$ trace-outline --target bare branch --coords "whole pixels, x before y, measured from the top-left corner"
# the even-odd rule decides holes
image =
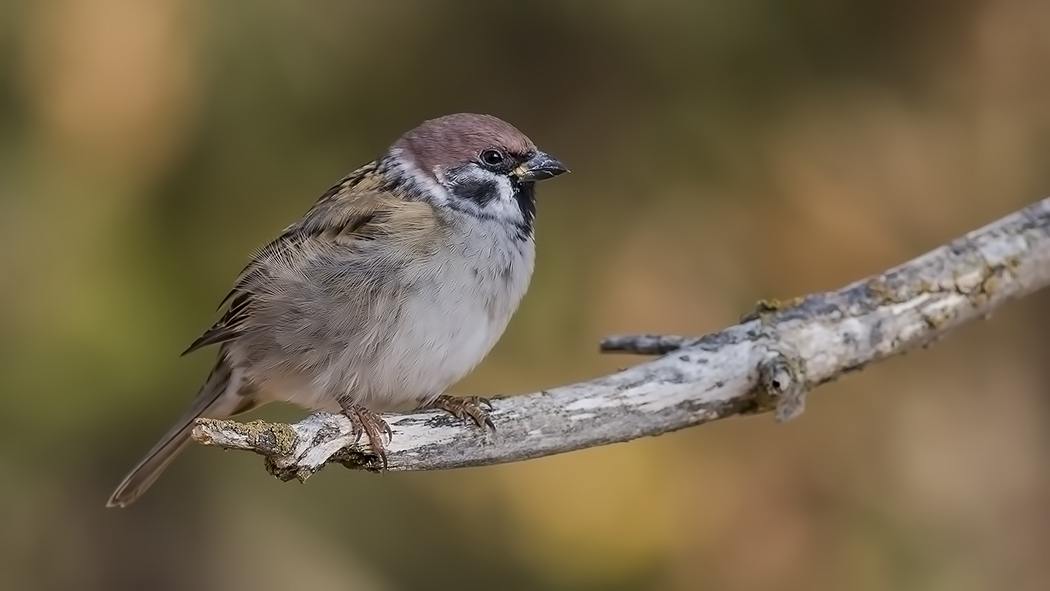
[[[740,324],[699,338],[660,336],[615,337],[604,340],[602,350],[666,355],[605,377],[530,394],[495,400],[491,416],[497,432],[485,432],[436,411],[386,416],[395,434],[388,448],[389,470],[427,470],[512,462],[660,434],[736,415],[775,411],[777,420],[791,419],[803,412],[806,391],[874,362],[926,345],[967,321],[985,316],[1010,299],[1021,297],[1050,283],[1050,202],[1048,198],[894,269],[834,291],[783,302],[764,302]],[[206,445],[253,451],[266,456],[270,471],[281,478],[304,480],[328,463],[337,462],[350,467],[375,469],[374,462],[351,436],[350,421],[339,415],[317,413],[294,425],[199,419],[192,438]]]

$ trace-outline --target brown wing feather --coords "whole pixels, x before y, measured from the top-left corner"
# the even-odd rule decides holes
[[[324,194],[299,222],[285,229],[280,236],[256,252],[251,261],[242,271],[233,288],[220,305],[230,303],[222,318],[184,351],[184,355],[206,346],[233,340],[243,333],[245,323],[252,315],[253,295],[249,287],[259,275],[267,272],[267,262],[311,240],[322,240],[330,244],[349,244],[357,240],[374,238],[380,234],[415,234],[434,225],[433,215],[423,215],[421,209],[430,210],[430,206],[419,202],[410,202],[390,192],[373,162],[348,175]],[[427,223],[420,223],[422,217]]]

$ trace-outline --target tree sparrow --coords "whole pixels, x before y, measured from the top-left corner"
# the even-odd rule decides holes
[[[398,139],[384,156],[356,170],[321,196],[305,215],[252,258],[223,303],[229,305],[221,319],[183,353],[219,343],[218,362],[188,410],[122,481],[106,505],[121,508],[136,500],[187,444],[195,417],[227,418],[274,401],[295,403],[310,410],[343,411],[369,440],[372,451],[386,461],[381,437],[392,433],[378,413],[411,403],[420,408],[443,409],[462,419],[470,418],[480,426],[491,426],[481,398],[457,399],[444,394],[445,389],[465,376],[494,346],[526,291],[534,265],[534,183],[564,173],[567,169],[508,123],[486,114],[454,114],[425,122]]]

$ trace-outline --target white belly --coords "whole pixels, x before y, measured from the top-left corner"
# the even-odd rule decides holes
[[[495,241],[485,242],[490,248],[484,253],[462,246],[437,267],[421,265],[413,271],[422,277],[420,287],[404,305],[396,328],[379,358],[362,385],[362,404],[378,409],[401,404],[408,400],[421,402],[433,399],[472,370],[489,352],[501,336],[527,288],[533,267],[534,247],[532,241],[513,243],[508,240],[505,244]]]

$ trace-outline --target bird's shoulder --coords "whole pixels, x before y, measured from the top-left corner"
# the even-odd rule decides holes
[[[434,207],[427,200],[412,198],[401,179],[383,170],[377,162],[372,162],[348,175],[324,193],[301,219],[284,230],[281,238],[302,240],[319,239],[344,244],[363,239],[368,240],[383,236],[399,239],[419,238],[419,234],[438,229],[440,220]],[[280,237],[274,243],[282,242]]]

